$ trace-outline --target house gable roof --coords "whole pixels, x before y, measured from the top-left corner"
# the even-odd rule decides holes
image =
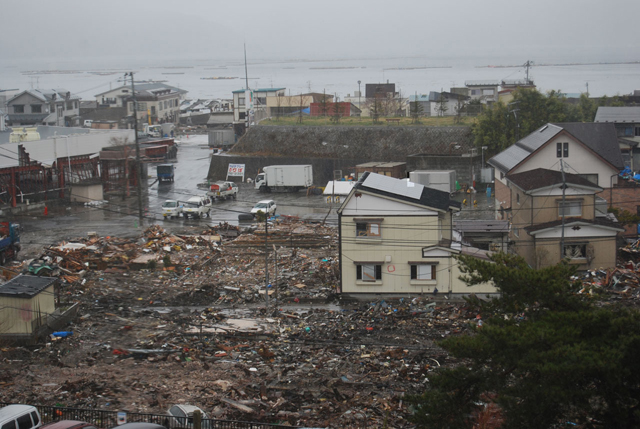
[[[530,191],[561,184],[563,183],[562,172],[560,171],[541,168],[507,175],[507,179],[524,191]],[[578,175],[570,173],[565,173],[564,183],[592,189],[597,192],[603,189],[588,180]]]
[[[419,184],[374,173],[369,172],[365,172],[354,186],[351,192],[350,196],[359,190],[378,195],[440,211],[457,210],[461,209],[461,203],[451,200],[449,193],[424,186]]]
[[[640,106],[611,107],[607,106],[600,106],[597,110],[596,116],[594,122],[629,123],[640,123]]]
[[[531,133],[508,148],[491,158],[488,163],[504,173],[509,172],[563,131],[569,134],[615,168],[622,169],[624,165],[614,124],[594,123],[549,123]]]
[[[47,100],[45,96],[41,93],[35,90],[24,90],[6,101],[7,106],[8,105],[14,100],[20,97],[25,94],[28,94],[42,101],[42,102],[46,102]]]
[[[569,219],[565,221],[564,228],[572,228],[581,225],[588,225],[600,228],[618,231],[624,231],[624,228],[618,223],[605,218],[601,219],[597,218],[592,220],[578,218],[574,219]],[[546,230],[560,228],[562,227],[562,219],[530,226],[524,228],[527,233],[534,236],[538,233]]]

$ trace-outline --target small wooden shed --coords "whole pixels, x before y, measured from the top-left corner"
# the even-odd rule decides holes
[[[20,340],[29,339],[33,337],[47,321],[48,317],[55,312],[55,290],[56,278],[19,275],[0,286],[0,338]]]

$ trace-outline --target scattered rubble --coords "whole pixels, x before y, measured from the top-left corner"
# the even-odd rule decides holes
[[[173,403],[195,403],[219,419],[246,420],[309,426],[338,427],[384,426],[409,427],[403,395],[421,391],[434,367],[452,364],[445,352],[434,345],[433,340],[468,329],[477,315],[456,304],[438,305],[425,296],[393,302],[337,303],[334,293],[338,280],[337,237],[335,228],[306,224],[292,218],[269,224],[268,248],[269,287],[265,287],[265,260],[264,229],[261,224],[243,230],[226,224],[193,235],[169,234],[158,226],[149,227],[137,240],[91,235],[46,248],[38,259],[60,267],[60,301],[81,302],[80,317],[67,330],[74,335],[49,337],[44,345],[30,349],[3,344],[0,368],[1,399],[13,402],[160,413]],[[15,265],[13,271],[25,270],[30,262]]]

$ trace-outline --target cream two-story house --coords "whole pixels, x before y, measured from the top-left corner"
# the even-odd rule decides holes
[[[560,171],[561,160],[565,171],[585,178],[595,185],[604,189],[600,197],[607,198],[610,189],[616,185],[618,180],[617,175],[624,165],[614,125],[605,123],[548,123],[517,142],[492,158],[488,162],[494,169],[496,205],[500,210],[496,216],[500,219],[508,219],[508,212],[511,207],[511,190],[507,185],[505,176],[541,168]]]
[[[506,175],[507,185],[511,191],[510,240],[512,244],[511,249],[524,258],[531,267],[541,268],[556,264],[563,260],[581,270],[616,267],[616,236],[625,230],[606,213],[606,203],[600,207],[596,196],[603,189],[584,177],[574,174],[548,169],[539,168],[523,172]]]
[[[487,284],[469,287],[459,279],[460,271],[456,256],[462,253],[487,258],[487,252],[463,247],[452,243],[452,215],[460,210],[460,203],[453,201],[448,193],[407,181],[373,173],[365,172],[354,186],[338,211],[339,219],[341,280],[340,292],[344,294],[387,294],[403,296],[427,293],[462,295],[473,293],[496,293],[495,286]]]

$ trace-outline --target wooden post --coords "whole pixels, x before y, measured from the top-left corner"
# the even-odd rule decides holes
[[[201,429],[202,427],[202,415],[200,411],[199,410],[195,410],[193,413],[193,429]]]

